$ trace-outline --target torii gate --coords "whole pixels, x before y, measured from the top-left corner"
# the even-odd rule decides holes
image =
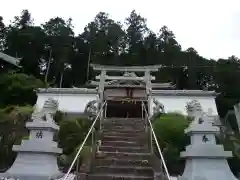
[[[145,66],[117,66],[101,65],[91,64],[91,66],[95,71],[99,71],[101,72],[100,75],[96,76],[96,80],[99,80],[98,86],[98,90],[100,99],[100,107],[102,107],[104,98],[104,91],[105,85],[106,80],[126,80],[141,81],[145,83],[146,87],[147,98],[148,104],[148,112],[150,109],[150,102],[152,87],[152,80],[156,80],[154,76],[151,76],[151,72],[156,72],[162,67],[161,65]],[[141,77],[135,76],[109,76],[108,77],[107,72],[126,72],[130,73],[135,72],[143,72],[144,74],[145,75]]]

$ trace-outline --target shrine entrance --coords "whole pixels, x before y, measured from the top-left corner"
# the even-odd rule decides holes
[[[107,106],[106,117],[110,117],[127,118],[141,118],[142,116],[142,101],[116,101],[110,100],[109,102],[108,100]]]
[[[144,102],[148,108],[148,97],[152,90],[152,81],[155,80],[155,77],[151,75],[151,72],[157,72],[161,65],[147,66],[118,66],[97,65],[91,64],[92,68],[96,71],[100,71],[99,75],[95,77],[96,81],[90,81],[90,85],[98,85],[99,99],[102,105],[105,100],[107,103],[104,114],[107,117],[137,118],[143,118],[145,111],[142,110],[142,102]],[[146,109],[149,114],[150,109]],[[115,75],[118,74],[118,76]]]

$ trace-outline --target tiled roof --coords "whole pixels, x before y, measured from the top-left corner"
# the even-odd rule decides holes
[[[21,67],[19,66],[20,58],[15,58],[4,53],[0,52],[0,59],[1,59],[5,61],[18,67]]]
[[[70,94],[68,93],[73,94],[97,94],[97,89],[95,88],[96,89],[84,88],[39,88],[38,90],[37,88],[37,93],[53,93],[66,94]]]
[[[211,91],[197,90],[152,90],[152,94],[154,95],[169,96],[215,96],[219,95],[214,91]]]

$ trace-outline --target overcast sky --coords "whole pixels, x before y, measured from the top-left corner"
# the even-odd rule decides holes
[[[81,33],[88,22],[92,21],[96,14],[101,11],[108,12],[113,20],[124,22],[124,20],[130,13],[134,9],[144,17],[147,18],[147,23],[149,28],[156,32],[164,25],[168,26],[174,33],[178,42],[182,45],[183,49],[190,47],[194,47],[203,57],[212,58],[216,59],[221,57],[226,58],[232,55],[240,56],[240,0],[122,0],[118,1],[114,0],[22,0],[1,0],[1,5],[0,16],[3,16],[5,24],[14,18],[14,16],[19,15],[23,9],[28,9],[32,15],[36,25],[43,23],[52,17],[59,16],[65,19],[72,17],[76,33]]]

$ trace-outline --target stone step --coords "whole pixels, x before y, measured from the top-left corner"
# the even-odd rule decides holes
[[[110,123],[108,122],[113,123],[119,123],[130,124],[134,123],[132,124],[137,123],[141,123],[142,124],[146,122],[146,121],[141,119],[135,120],[127,119],[129,120],[113,120],[107,119],[102,122],[106,123]]]
[[[144,121],[144,119],[140,117],[141,118],[137,117],[139,118],[105,118],[104,121]]]
[[[108,128],[113,129],[111,128],[120,129],[128,129],[132,130],[137,129],[144,130],[145,128],[145,126],[143,125],[126,125],[122,124],[124,125],[116,124],[103,124],[103,129],[110,129]]]
[[[117,165],[124,166],[128,166],[130,165],[135,166],[150,167],[150,162],[147,160],[136,160],[120,159],[115,159],[111,157],[111,158],[100,159],[96,159],[96,162],[95,160],[94,165],[99,166],[108,166]]]
[[[104,121],[115,121],[113,120],[118,121],[143,121],[143,119],[138,117],[139,118],[120,118],[114,117],[116,118],[113,117],[111,118],[105,118]]]
[[[93,170],[93,173],[104,173],[109,174],[107,173],[114,174],[126,174],[130,175],[147,176],[153,176],[153,169],[150,167],[132,166],[120,166],[114,165],[116,166],[95,166]]]
[[[96,174],[92,174],[88,176],[88,180],[153,180],[153,176],[138,176],[134,175],[118,174],[111,174],[100,173]]]
[[[146,121],[142,120],[137,120],[139,121],[134,120],[136,121],[128,120],[107,120],[103,121],[104,125],[106,122],[106,124],[110,123],[111,125],[111,123],[116,124],[114,123],[118,124],[116,123],[123,124],[145,124]]]
[[[131,132],[132,134],[139,133],[143,133],[145,132],[145,128],[143,127],[133,127],[121,126],[123,127],[115,126],[111,127],[105,126],[107,127],[102,127],[103,132],[104,131],[117,132],[126,132],[130,133]]]
[[[130,137],[124,136],[119,136],[103,135],[101,139],[102,143],[104,141],[120,141],[118,140],[123,141],[127,141],[136,142],[143,143],[147,143],[147,137],[134,137],[128,136]]]
[[[122,126],[103,126],[105,125],[102,126],[103,130],[112,130],[110,131],[118,130],[116,131],[121,130],[131,131],[134,132],[135,130],[139,130],[143,132],[144,130],[145,132],[145,127],[144,126],[142,127],[136,127]]]
[[[119,133],[134,134],[141,134],[145,133],[145,129],[141,130],[143,129],[137,129],[131,130],[133,129],[130,130],[122,128],[123,129],[117,129],[111,128],[113,129],[102,129],[103,134],[104,132]]]
[[[115,124],[124,125],[145,125],[145,122],[143,121],[127,121],[123,120],[125,121],[104,121],[103,124],[110,124],[110,125],[114,124],[117,125]]]
[[[96,153],[96,159],[114,159],[129,160],[129,161],[132,160],[141,160],[143,161],[148,160],[146,161],[150,160],[151,156],[151,154],[149,153],[137,153],[121,152],[109,152],[101,151]]]
[[[69,174],[67,178],[65,179],[68,180],[72,180],[76,179],[76,175],[74,174]],[[65,178],[66,173],[62,178],[58,179],[54,179],[57,180],[64,180]]]
[[[102,136],[113,136],[128,137],[146,137],[146,133],[145,132],[143,133],[138,133],[126,132],[122,132],[108,131],[103,131]]]
[[[136,127],[122,126],[123,127],[117,126],[104,126],[103,125],[102,130],[115,132],[116,131],[124,131],[122,130],[129,132],[133,132],[131,133],[135,132],[144,133],[145,131],[145,127]]]
[[[148,148],[144,147],[123,147],[119,146],[121,147],[111,146],[100,146],[99,149],[100,151],[115,152],[124,152],[139,153],[146,153],[150,152],[148,150]]]
[[[147,146],[147,144],[134,141],[126,141],[122,140],[124,141],[120,140],[116,141],[116,140],[111,141],[107,141],[105,140],[101,142],[101,145],[106,146],[116,146],[120,147],[118,146],[125,147],[140,147]]]

